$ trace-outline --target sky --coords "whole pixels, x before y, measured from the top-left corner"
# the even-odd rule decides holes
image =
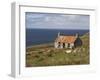
[[[38,13],[30,12],[26,12],[25,14],[26,28],[41,29],[89,29],[89,15],[82,15],[76,14],[78,15],[74,14],[65,14],[51,13]]]

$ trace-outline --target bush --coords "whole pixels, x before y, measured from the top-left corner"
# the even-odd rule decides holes
[[[48,57],[52,57],[54,55],[52,53],[48,53],[47,55]]]
[[[44,60],[44,57],[41,57],[37,60],[40,61]]]
[[[38,53],[40,54],[44,52],[40,51]]]
[[[34,57],[39,58],[40,56],[36,54],[35,56],[34,54]]]

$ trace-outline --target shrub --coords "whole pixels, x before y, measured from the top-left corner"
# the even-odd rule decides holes
[[[44,60],[44,57],[41,57],[37,60],[40,61]]]
[[[40,54],[44,52],[40,51],[38,53]]]
[[[52,53],[48,53],[47,55],[48,57],[52,57],[54,55]]]
[[[35,56],[34,54],[34,57],[39,58],[40,56],[36,54]]]

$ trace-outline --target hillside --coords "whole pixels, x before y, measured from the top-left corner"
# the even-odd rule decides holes
[[[55,49],[53,43],[46,44],[42,45],[32,46],[34,47],[28,47],[26,50],[26,65],[27,67],[42,66],[50,66],[65,65],[74,65],[85,64],[89,64],[89,33],[86,34],[82,36],[81,35],[81,39],[83,43],[83,45],[79,47],[72,49]],[[67,52],[68,50],[69,52],[69,53]]]

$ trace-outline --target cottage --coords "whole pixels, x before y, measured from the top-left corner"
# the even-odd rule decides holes
[[[69,36],[61,35],[59,32],[58,35],[54,43],[54,47],[57,48],[71,48],[71,49],[75,47],[83,45],[82,44],[82,40],[80,39],[78,34],[77,34],[74,36]]]

